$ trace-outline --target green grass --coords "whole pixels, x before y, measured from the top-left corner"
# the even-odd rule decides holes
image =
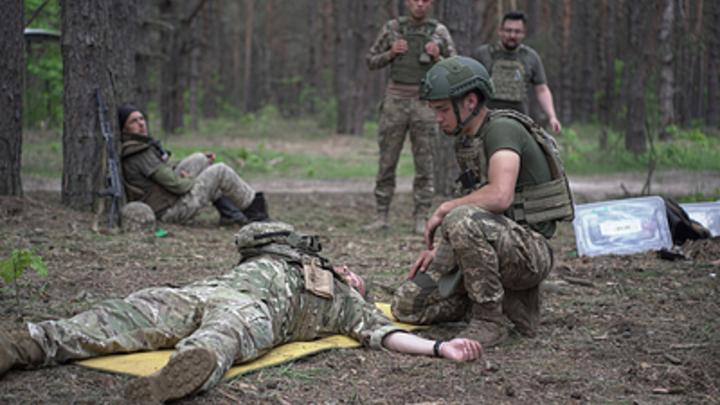
[[[270,141],[303,141],[321,143],[335,135],[332,129],[323,127],[311,119],[285,119],[273,108],[269,107],[256,114],[201,121],[199,130],[178,135],[161,137],[167,149],[172,150],[174,159],[180,159],[198,150],[213,150],[218,155],[217,161],[227,163],[247,179],[300,178],[328,179],[375,177],[377,170],[376,122],[367,122],[358,149],[341,156],[322,155],[306,148],[307,152],[292,152],[270,149]],[[635,154],[624,150],[624,134],[612,130],[608,136],[608,148],[599,150],[600,129],[598,125],[574,125],[565,128],[557,138],[567,173],[573,175],[605,174],[647,171],[650,152]],[[707,170],[720,170],[720,137],[716,131],[695,128],[676,131],[673,141],[655,143],[654,151],[657,159],[657,171],[672,169]],[[57,131],[26,133],[22,153],[22,173],[48,178],[60,178],[62,174],[62,135]],[[406,142],[397,170],[398,177],[412,177],[414,170],[409,142]],[[254,147],[217,148],[218,140],[236,137],[257,141]],[[150,129],[161,127],[158,118],[150,115]],[[706,200],[707,196],[688,196],[688,202]]]

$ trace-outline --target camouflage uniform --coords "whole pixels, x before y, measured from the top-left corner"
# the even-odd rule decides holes
[[[419,273],[411,280],[403,284],[395,293],[391,305],[393,314],[404,322],[423,324],[462,320],[466,314],[471,301],[482,305],[502,303],[505,289],[521,291],[535,287],[548,276],[552,266],[552,252],[545,238],[539,233],[516,223],[503,215],[495,214],[474,206],[462,206],[453,210],[442,220],[442,240],[436,259],[424,273]],[[448,273],[456,262],[464,278],[455,293],[445,299],[438,290],[438,282],[442,274]]]
[[[181,161],[172,169],[167,161],[167,152],[148,135],[133,134],[123,132],[122,137],[122,160],[125,185],[131,200],[140,200],[149,204],[160,221],[183,224],[193,218],[200,208],[225,196],[240,210],[244,210],[252,204],[256,194],[254,190],[228,166],[223,163],[211,164],[203,153],[192,154]],[[155,180],[160,173],[164,174],[160,182]],[[182,171],[193,177],[182,178]]]
[[[396,169],[407,131],[411,140],[415,171],[413,186],[414,214],[416,218],[426,218],[434,194],[433,171],[433,153],[437,131],[433,112],[425,102],[419,100],[418,87],[419,82],[412,84],[397,83],[390,78],[380,110],[381,115],[378,127],[378,142],[380,153],[376,183],[375,194],[378,213],[387,214],[392,200],[396,184]],[[366,59],[368,67],[372,70],[384,68],[392,62],[391,48],[394,41],[402,38],[399,21],[394,19],[385,24],[368,52]],[[437,23],[431,39],[440,47],[440,59],[456,55],[455,46],[448,30],[444,25]],[[419,31],[428,23],[418,25],[408,23],[408,32]]]
[[[448,213],[442,221],[442,240],[436,251],[435,258],[425,272],[419,272],[396,291],[391,303],[391,311],[400,321],[421,324],[461,320],[467,315],[474,316],[472,307],[501,308],[520,332],[532,335],[539,321],[539,285],[550,273],[553,262],[552,251],[547,241],[555,232],[555,220],[522,225],[502,214],[496,214],[474,206],[460,206]],[[487,163],[494,152],[503,149],[515,150],[521,157],[521,167],[516,185],[523,186],[543,183],[552,179],[547,161],[538,145],[530,139],[528,131],[516,121],[498,118],[489,123],[487,117],[477,133],[472,139],[462,135],[455,140],[455,153],[462,173],[474,168],[479,170],[479,177],[472,187],[457,187],[455,197],[463,197],[487,183]],[[442,295],[439,281],[443,274],[453,273],[458,268],[462,278],[457,288],[450,294]]]
[[[382,349],[382,339],[391,332],[401,330],[373,305],[366,302],[353,288],[334,279],[334,299],[325,299],[305,291],[303,278],[299,266],[270,255],[261,255],[245,261],[227,274],[198,281],[183,288],[158,287],[146,289],[132,294],[123,300],[108,300],[70,319],[36,323],[29,326],[33,339],[39,343],[46,355],[44,365],[53,365],[73,360],[110,354],[173,348],[177,349],[173,356],[190,349],[201,347],[211,350],[217,357],[217,368],[201,388],[205,390],[216,384],[233,364],[248,362],[264,354],[274,347],[291,341],[308,341],[320,337],[339,333],[349,336],[374,349]]]
[[[201,153],[196,153],[182,160],[174,169],[175,175],[180,176],[182,170],[196,176],[194,183],[189,192],[185,194],[171,207],[167,209],[159,219],[164,222],[183,224],[190,220],[197,212],[201,208],[225,195],[241,210],[247,208],[252,202],[255,197],[255,191],[228,166],[223,163],[209,164],[207,157]]]

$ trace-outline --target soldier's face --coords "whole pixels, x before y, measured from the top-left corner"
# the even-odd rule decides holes
[[[147,128],[145,119],[142,113],[138,111],[133,111],[128,117],[123,128],[123,132],[132,133],[142,135],[147,135]]]
[[[526,31],[522,20],[513,20],[507,19],[499,30],[499,33],[501,42],[506,49],[513,52],[520,44],[524,38]]]
[[[426,20],[428,12],[434,1],[435,0],[406,0],[406,4],[408,8],[410,19],[417,23],[422,22]]]
[[[435,111],[435,122],[440,125],[443,131],[447,133],[454,130],[458,126],[457,118],[454,111],[451,99],[446,99],[442,100],[434,100],[428,101],[428,105]]]

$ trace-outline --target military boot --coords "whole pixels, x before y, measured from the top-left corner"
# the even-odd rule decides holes
[[[375,220],[366,226],[362,227],[362,230],[366,232],[370,232],[383,230],[383,231],[391,229],[390,228],[389,218],[388,220],[389,215],[387,210],[381,211],[380,210],[377,212],[377,216]]]
[[[43,350],[37,342],[33,340],[26,325],[22,328],[7,330],[0,328],[0,375],[4,374],[12,368],[26,368],[42,365],[45,357]]]
[[[249,223],[250,222],[243,212],[232,203],[229,198],[223,196],[212,203],[220,214],[219,226],[224,226],[237,225],[241,227]]]
[[[200,389],[217,367],[217,358],[209,349],[200,347],[183,351],[171,358],[169,362],[160,370],[152,374],[134,380],[126,386],[125,395],[128,399],[138,402],[163,403],[167,401],[182,398]]]
[[[502,312],[502,304],[492,305],[485,304],[484,306],[477,303],[473,303],[471,309],[471,317],[465,330],[456,337],[460,338],[464,338],[478,341],[485,348],[499,345],[507,341],[509,337],[508,330],[508,326],[509,322]]]
[[[525,336],[529,337],[533,337],[536,333],[540,318],[540,290],[539,285],[530,289],[521,291],[517,291],[505,289],[503,303],[503,312],[514,325],[516,331]]]
[[[268,221],[270,218],[268,213],[268,209],[266,201],[263,192],[256,192],[255,197],[251,203],[243,212],[243,213],[247,218],[250,222],[259,222]]]

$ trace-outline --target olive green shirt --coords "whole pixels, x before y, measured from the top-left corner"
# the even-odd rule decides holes
[[[552,180],[552,174],[542,149],[521,123],[512,118],[498,117],[489,122],[485,121],[482,125],[478,134],[485,130],[484,141],[484,151],[488,162],[493,154],[500,150],[512,150],[520,156],[520,168],[515,188],[545,183]],[[555,220],[530,225],[531,228],[549,238],[553,236],[556,228]]]

